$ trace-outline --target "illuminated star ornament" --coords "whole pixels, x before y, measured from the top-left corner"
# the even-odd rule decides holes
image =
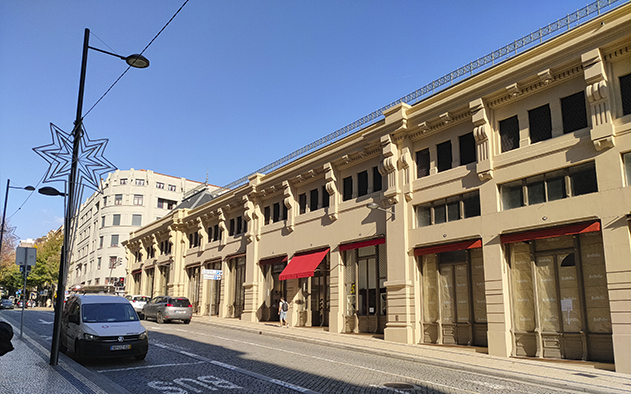
[[[108,139],[90,140],[82,124],[82,130],[78,153],[76,186],[81,190],[81,186],[87,186],[96,191],[99,191],[101,175],[111,171],[116,170],[116,167],[105,158],[103,154],[108,142]],[[70,174],[72,161],[73,139],[72,135],[63,131],[58,127],[51,123],[50,126],[53,144],[32,148],[37,154],[49,163],[49,168],[44,178],[43,182],[63,181],[67,180]]]

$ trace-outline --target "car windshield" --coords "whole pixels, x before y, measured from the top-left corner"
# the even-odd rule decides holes
[[[94,304],[84,304],[82,307],[82,318],[83,322],[91,323],[98,322],[125,322],[138,320],[137,314],[129,303],[96,303]]]
[[[133,298],[134,301],[139,301],[146,302],[150,300],[150,298],[145,296],[138,296]]]
[[[178,307],[188,307],[190,303],[188,299],[186,298],[175,298],[171,299],[173,306]]]

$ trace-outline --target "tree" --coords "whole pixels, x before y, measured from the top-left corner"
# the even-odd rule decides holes
[[[61,256],[61,249],[63,241],[63,235],[62,231],[50,231],[46,236],[36,240],[35,245],[37,249],[37,253],[36,266],[32,269],[27,281],[27,286],[32,287],[36,286],[39,288],[45,287],[58,282],[58,275]]]
[[[2,248],[0,256],[0,286],[4,286],[5,290],[10,290],[10,286],[7,284],[13,282],[11,278],[14,272],[18,269],[15,264],[15,253],[18,241],[17,237],[14,233],[14,228],[11,227],[8,220],[6,220],[2,242]]]

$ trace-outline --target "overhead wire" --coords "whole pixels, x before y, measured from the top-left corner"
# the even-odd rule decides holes
[[[81,120],[83,120],[99,103],[111,90],[128,71],[132,67],[129,64],[124,71],[105,92],[86,113],[82,116]],[[140,53],[141,56],[149,47],[174,19],[189,1],[190,0],[185,0],[184,2],[176,12],[162,28],[153,38]]]

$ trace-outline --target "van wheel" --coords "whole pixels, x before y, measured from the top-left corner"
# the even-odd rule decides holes
[[[156,321],[158,324],[162,324],[164,323],[164,319],[162,313],[160,312],[157,313]]]
[[[191,320],[190,319],[182,321],[185,323],[183,324],[190,324]]]
[[[147,355],[147,353],[143,354],[142,354],[134,356],[135,359],[141,361],[145,359]]]

